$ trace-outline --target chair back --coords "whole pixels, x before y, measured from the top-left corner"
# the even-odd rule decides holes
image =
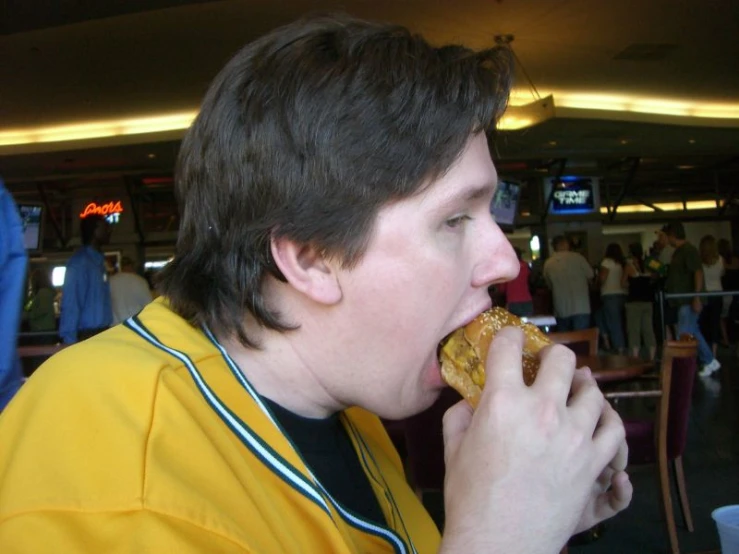
[[[674,474],[682,511],[686,526],[690,532],[694,529],[683,469],[682,458],[686,443],[688,421],[692,390],[696,369],[697,343],[693,337],[682,337],[677,341],[666,341],[663,346],[659,380],[660,388],[655,390],[619,391],[606,393],[606,398],[614,399],[658,397],[658,407],[655,415],[647,419],[623,419],[629,451],[629,464],[657,463],[659,483],[662,500],[662,507],[672,553],[680,552],[675,522],[671,491],[669,465],[674,466]]]
[[[685,450],[689,415],[693,385],[697,368],[697,342],[691,337],[664,342],[659,377],[659,390],[610,392],[605,394],[610,400],[617,399],[653,397],[658,398],[658,408],[653,418],[645,419],[624,419],[629,447],[629,464],[655,463],[659,452],[665,452],[667,460],[673,460],[681,456]]]
[[[551,332],[547,335],[554,343],[566,345],[578,355],[583,355],[596,356],[598,351],[598,327],[574,331],[556,332]]]
[[[692,395],[693,386],[697,369],[697,343],[693,338],[669,341],[664,344],[660,376],[662,393],[662,398],[660,404],[660,417],[657,425],[658,441],[665,445],[668,459],[672,460],[683,454],[686,445],[688,424]]]
[[[443,434],[442,429],[442,420],[445,413],[450,407],[461,400],[461,396],[451,388],[445,388],[434,404],[426,410],[405,420],[405,440],[408,456],[408,466],[409,476],[417,491],[428,490],[443,490],[445,471]]]

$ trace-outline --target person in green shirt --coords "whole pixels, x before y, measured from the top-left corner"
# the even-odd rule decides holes
[[[697,248],[686,240],[684,226],[679,222],[671,222],[665,229],[669,242],[675,249],[666,277],[665,290],[667,294],[686,293],[697,293],[691,297],[675,298],[669,300],[670,305],[677,309],[677,336],[684,334],[694,335],[698,342],[698,359],[703,368],[699,375],[706,377],[720,369],[721,365],[714,357],[712,351],[702,334],[699,325],[699,316],[703,306],[699,293],[704,290],[704,279],[701,259]]]
[[[36,269],[32,271],[30,279],[31,287],[31,297],[26,308],[26,316],[30,331],[37,332],[56,331],[56,323],[54,307],[54,300],[56,295],[47,272],[40,269]]]

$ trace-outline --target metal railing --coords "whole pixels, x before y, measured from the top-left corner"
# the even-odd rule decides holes
[[[667,300],[700,297],[701,299],[713,297],[739,296],[739,290],[719,291],[705,291],[698,293],[694,292],[686,293],[666,293],[661,289],[657,294],[659,309],[659,315],[660,327],[659,331],[662,343],[665,339],[665,328],[666,324],[665,319],[665,303]]]
[[[47,337],[54,337],[58,336],[58,330],[52,331],[34,331],[22,332],[18,333],[18,339],[24,338]]]
[[[20,358],[46,356],[50,356],[57,352],[63,348],[57,330],[52,331],[37,331],[19,332],[18,339],[17,353]],[[43,341],[38,339],[49,339]]]

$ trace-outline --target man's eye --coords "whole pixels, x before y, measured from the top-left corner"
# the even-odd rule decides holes
[[[446,225],[451,228],[455,228],[460,226],[466,221],[471,220],[471,217],[467,215],[461,215],[452,218],[446,221]]]

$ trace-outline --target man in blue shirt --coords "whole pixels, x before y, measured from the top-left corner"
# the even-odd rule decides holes
[[[13,198],[5,188],[2,179],[0,179],[0,412],[19,389],[22,382],[22,372],[17,353],[17,339],[22,309],[27,260],[27,255],[24,247],[22,222]]]
[[[67,263],[62,295],[59,335],[65,344],[70,344],[90,337],[108,328],[112,321],[110,289],[102,247],[109,242],[110,234],[110,226],[103,216],[91,214],[81,220],[80,227],[82,246],[76,250]]]

